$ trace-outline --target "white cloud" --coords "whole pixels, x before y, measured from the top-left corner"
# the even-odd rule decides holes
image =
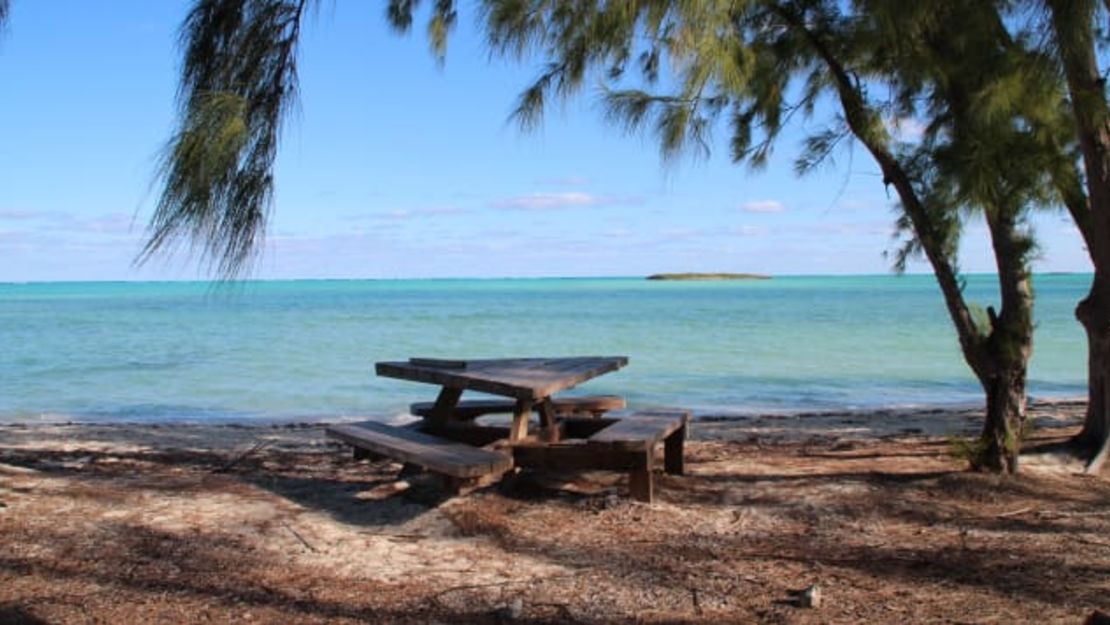
[[[0,212],[0,221],[36,222],[33,226],[36,230],[43,231],[79,234],[123,235],[131,234],[133,229],[133,217],[128,213],[117,212],[88,216],[61,211],[36,211],[9,210]]]
[[[0,220],[13,221],[29,220],[38,218],[40,214],[35,212],[29,211],[7,210],[5,211],[0,211]]]
[[[757,200],[747,202],[740,206],[742,211],[753,213],[776,213],[781,212],[786,208],[782,202],[775,200]]]
[[[444,206],[432,206],[414,209],[408,212],[414,215],[419,216],[436,216],[455,215],[466,214],[469,210],[456,206],[446,205]]]
[[[660,233],[663,239],[669,241],[686,240],[703,236],[706,232],[699,228],[673,228],[662,230]]]
[[[890,236],[893,231],[893,222],[877,221],[849,222],[823,223],[802,228],[802,232],[823,236],[833,235],[838,236]]]
[[[611,196],[604,196],[581,192],[559,192],[557,193],[537,193],[494,200],[490,203],[491,207],[499,209],[524,210],[554,210],[571,208],[607,206],[621,204],[631,203],[632,200],[619,198]]]
[[[589,184],[589,179],[582,176],[570,175],[568,176],[556,177],[544,179],[539,181],[542,184],[549,184],[559,186],[583,186]]]
[[[447,206],[434,206],[406,209],[395,209],[383,213],[379,212],[366,214],[356,214],[348,215],[344,218],[351,221],[380,220],[402,221],[424,217],[436,217],[462,215],[471,211],[457,206],[445,205]]]
[[[132,230],[133,220],[131,216],[125,213],[111,213],[106,215],[79,221],[77,228],[81,231],[93,232],[104,234],[130,234]]]
[[[746,225],[731,229],[731,233],[736,236],[742,237],[763,236],[767,235],[771,233],[770,229],[760,226]]]
[[[74,219],[74,216],[60,211],[44,211],[22,210],[0,210],[0,220],[13,221],[41,220],[44,221],[61,221]]]

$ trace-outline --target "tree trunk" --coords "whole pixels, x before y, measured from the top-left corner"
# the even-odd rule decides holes
[[[1100,471],[1110,453],[1110,281],[1097,273],[1090,294],[1077,306],[1076,315],[1086,331],[1088,340],[1088,401],[1087,412],[1083,429],[1074,440],[1079,449],[1089,460],[1087,468],[1088,473],[1096,473]]]
[[[1011,473],[1017,473],[1021,441],[1025,424],[1026,390],[1025,365],[1007,368],[982,383],[986,392],[986,418],[979,443],[971,460],[972,469]]]
[[[977,451],[971,462],[974,469],[1016,473],[1025,422],[1027,365],[1032,352],[1033,334],[1033,292],[1026,257],[1032,243],[1018,228],[1018,208],[1003,204],[985,212],[998,272],[1001,301],[1001,315],[989,308],[990,333],[983,350],[984,372],[979,377],[986,394],[986,418]]]
[[[1077,306],[1076,315],[1088,334],[1088,409],[1083,429],[1075,441],[1083,453],[1090,453],[1087,472],[1098,472],[1106,460],[1110,443],[1110,105],[1106,100],[1105,83],[1095,50],[1095,6],[1089,2],[1076,3],[1072,0],[1045,0],[1051,19],[1051,25],[1068,89],[1084,166],[1088,195],[1088,213],[1075,219],[1082,233],[1095,269],[1095,276],[1089,295]]]

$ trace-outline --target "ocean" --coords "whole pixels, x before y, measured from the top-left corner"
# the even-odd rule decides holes
[[[761,281],[664,282],[625,278],[314,281],[257,281],[218,286],[201,282],[117,282],[0,284],[0,422],[304,421],[368,416],[388,420],[405,413],[409,402],[434,399],[435,387],[374,376],[373,362],[415,356],[453,358],[598,355],[628,355],[629,367],[583,384],[576,393],[625,395],[631,407],[683,406],[700,415],[749,415],[982,403],[981,389],[959,355],[958,343],[931,275],[778,278]],[[1089,285],[1089,275],[1041,275],[1036,278],[1036,335],[1028,389],[1035,399],[1084,396],[1086,339],[1072,312]],[[984,308],[997,300],[993,276],[972,275],[965,292]]]

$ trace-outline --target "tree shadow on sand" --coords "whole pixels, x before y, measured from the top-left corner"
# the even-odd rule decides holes
[[[355,579],[336,580],[320,573],[291,570],[247,544],[225,536],[203,532],[185,535],[158,531],[145,526],[126,524],[106,524],[98,527],[97,536],[106,547],[95,552],[79,552],[68,558],[0,555],[0,579],[10,576],[39,578],[64,595],[72,587],[88,588],[90,583],[98,591],[85,594],[75,606],[60,596],[38,596],[0,606],[0,623],[50,623],[36,613],[64,613],[63,622],[102,613],[127,613],[126,606],[135,605],[137,612],[154,607],[196,620],[219,622],[242,622],[243,616],[268,622],[311,622],[426,623],[433,619],[472,623],[498,623],[504,620],[494,606],[480,605],[454,610],[433,598],[430,587],[416,582],[386,583]],[[63,534],[34,536],[36,543],[64,545],[73,537]],[[549,619],[520,619],[521,623],[544,623]]]
[[[1035,516],[1019,518],[988,512],[968,513],[988,490],[988,476],[951,472],[915,476],[871,474],[854,477],[867,487],[854,494],[839,493],[830,501],[813,502],[785,493],[778,497],[766,496],[737,505],[723,503],[723,487],[731,481],[723,476],[673,478],[663,489],[666,504],[711,506],[730,508],[741,514],[749,506],[778,521],[761,531],[702,534],[695,532],[670,534],[642,540],[627,538],[600,543],[576,544],[561,537],[546,538],[533,533],[524,538],[491,521],[488,534],[511,552],[542,554],[554,564],[582,569],[603,569],[613,578],[654,587],[683,586],[722,566],[739,576],[754,565],[777,567],[787,564],[824,571],[851,570],[883,586],[964,588],[1062,607],[1105,604],[1110,558],[1085,559],[1077,534],[1105,534],[1107,527],[1100,517],[1079,517],[1058,523]],[[1036,496],[1035,506],[1056,509],[1061,501],[1027,484],[1005,489],[1003,499]],[[796,480],[798,476],[740,475],[735,484],[782,483]],[[866,526],[894,525],[903,528],[896,538],[869,537],[859,531]],[[815,489],[844,483],[845,474],[835,473],[808,478]],[[929,504],[938,491],[955,492],[956,504],[937,509]],[[1063,551],[1038,544],[1040,534],[1069,542],[1070,549]],[[903,535],[922,536],[899,543]]]

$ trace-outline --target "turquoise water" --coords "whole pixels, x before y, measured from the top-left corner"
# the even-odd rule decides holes
[[[74,283],[0,284],[0,421],[124,421],[310,419],[402,413],[409,402],[434,398],[434,387],[373,376],[373,361],[420,356],[456,358],[580,355],[628,355],[630,366],[581,386],[581,392],[623,394],[633,406],[681,405],[703,414],[743,414],[981,402],[978,386],[958,353],[957,343],[931,276],[869,276],[861,277],[787,277],[747,282],[655,282],[632,278],[367,281],[275,281],[216,288],[204,283]],[[1029,390],[1036,397],[1070,397],[1084,394],[1086,341],[1071,312],[1089,285],[1089,275],[1038,276],[1037,333]],[[972,275],[966,288],[972,300],[987,305],[994,301],[992,277]]]

